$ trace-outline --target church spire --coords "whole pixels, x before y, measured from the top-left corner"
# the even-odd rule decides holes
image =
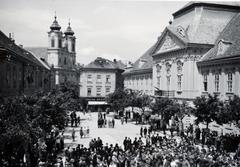
[[[54,20],[51,26],[50,27],[51,30],[60,30],[61,28],[61,27],[58,23],[56,14],[56,10],[55,13]]]
[[[68,26],[65,32],[63,33],[66,35],[74,35],[74,33],[70,25],[70,20],[69,18]]]

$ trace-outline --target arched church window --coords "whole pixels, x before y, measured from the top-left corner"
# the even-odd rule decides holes
[[[51,39],[51,47],[55,47],[55,43],[54,39]]]
[[[168,75],[170,74],[171,66],[172,65],[168,62],[167,64],[166,62],[166,71]]]
[[[72,43],[72,52],[76,51],[75,50],[75,45],[76,44]]]
[[[62,48],[62,41],[63,40],[59,39],[58,44],[59,48]]]

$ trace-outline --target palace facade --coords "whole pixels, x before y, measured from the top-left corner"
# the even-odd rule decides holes
[[[218,95],[222,99],[227,99],[232,98],[233,94],[240,96],[240,13],[232,19],[222,32],[216,41],[215,46],[204,55],[201,60],[197,64],[202,77],[201,87],[201,91],[203,95],[212,94]]]
[[[179,99],[185,99],[190,100],[202,94],[204,85],[202,81],[206,80],[205,75],[201,75],[206,73],[204,69],[198,66],[197,62],[201,61],[205,54],[209,54],[210,49],[214,48],[216,40],[226,27],[227,27],[240,11],[240,6],[230,3],[191,2],[173,14],[173,19],[160,36],[156,45],[152,53],[153,61],[153,87],[157,88],[154,95]],[[209,84],[209,90],[213,88]],[[204,64],[203,62],[198,64]],[[229,81],[231,78],[229,75]]]

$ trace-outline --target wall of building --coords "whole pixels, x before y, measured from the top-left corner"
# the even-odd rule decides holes
[[[26,64],[20,61],[16,60],[12,60],[8,61],[1,61],[0,64],[0,96],[13,96],[23,94],[31,94],[35,92],[42,91],[50,91],[50,89],[54,87],[54,72],[41,67],[34,64],[30,64],[26,65]]]
[[[80,97],[104,97],[108,94],[114,92],[116,88],[116,72],[114,71],[102,71],[94,70],[96,71],[89,70],[91,71],[82,71],[80,74]],[[97,89],[101,89],[101,91],[100,95],[97,95]],[[107,82],[106,75],[110,76],[109,82]],[[91,95],[88,95],[88,89],[91,89]],[[97,79],[98,74],[100,77],[101,75],[101,79]],[[91,75],[91,79],[88,79],[88,75]],[[107,88],[108,90],[110,92],[107,92]]]
[[[124,79],[124,88],[130,89],[143,92],[144,93],[149,95],[153,95],[153,90],[154,92],[152,81],[152,73],[151,73],[147,72],[149,73],[137,74],[126,75]]]
[[[201,94],[200,87],[201,76],[198,70],[196,62],[206,53],[207,49],[193,48],[188,48],[190,49],[171,52],[167,53],[158,57],[154,57],[153,76],[153,87],[156,87],[164,91],[171,91],[171,95],[174,98],[192,99]],[[169,83],[168,78],[171,78]],[[181,80],[178,80],[180,76]],[[160,83],[158,79],[158,78],[160,78]]]
[[[209,94],[214,95],[214,94],[218,95],[219,98],[225,100],[231,98],[234,94],[240,96],[240,69],[239,64],[235,64],[233,61],[230,65],[229,63],[224,64],[214,65],[214,64],[204,67],[199,67],[199,68],[201,75],[201,95],[205,95]],[[232,75],[231,87],[232,87],[231,91],[229,91],[229,83],[228,74],[231,73]],[[204,75],[207,76],[207,89],[205,92],[204,85]],[[215,75],[219,75],[219,80],[218,82]]]

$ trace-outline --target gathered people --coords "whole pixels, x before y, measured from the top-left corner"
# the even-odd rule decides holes
[[[141,137],[137,138],[136,136],[133,141],[129,137],[125,137],[123,143],[123,147],[117,144],[113,145],[107,143],[104,145],[102,140],[98,137],[91,140],[89,144],[89,148],[78,145],[77,148],[67,148],[65,152],[66,160],[66,166],[81,167],[86,167],[90,166],[97,167],[130,167],[134,166],[139,167],[215,167],[219,166],[232,167],[236,167],[240,165],[239,163],[240,145],[234,156],[230,154],[224,150],[218,151],[214,145],[201,147],[201,145],[196,145],[194,139],[190,137],[178,138],[174,138],[165,136],[161,136],[157,133],[152,133],[150,137],[149,136],[149,141],[144,143]]]

